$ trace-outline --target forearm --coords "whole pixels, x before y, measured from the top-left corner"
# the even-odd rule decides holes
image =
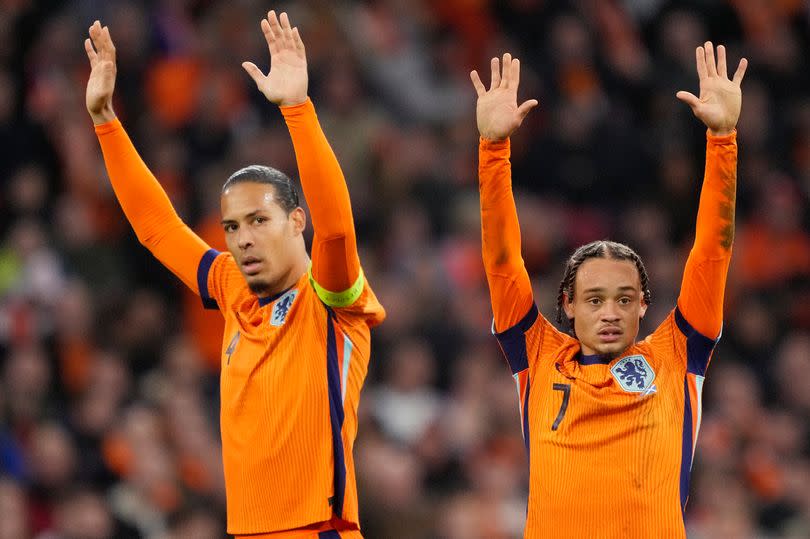
[[[695,242],[686,264],[678,305],[685,318],[701,333],[714,339],[721,330],[724,293],[734,237],[735,223],[737,159],[736,132],[723,136],[707,135],[706,166],[696,222]]]
[[[482,229],[482,252],[497,331],[503,331],[518,322],[528,311],[533,301],[530,280],[521,255],[521,240],[519,223],[511,183],[510,145],[509,140],[494,142],[481,139],[479,147],[479,181]]]
[[[140,242],[146,247],[168,268],[196,291],[196,267],[202,255],[209,247],[185,225],[176,213],[166,193],[141,159],[126,132],[116,118],[107,123],[95,126],[110,180],[115,194],[127,218]]]
[[[360,268],[350,199],[347,185],[339,164],[319,124],[312,102],[308,100],[303,104],[281,108],[291,136],[297,160],[303,193],[309,207],[315,238],[313,242],[313,276],[320,285],[333,292],[342,291],[352,286],[359,276]]]

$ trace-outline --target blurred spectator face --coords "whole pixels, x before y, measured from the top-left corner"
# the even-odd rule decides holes
[[[620,353],[634,342],[639,330],[639,319],[644,316],[647,307],[643,300],[639,272],[632,261],[603,258],[591,258],[584,261],[578,268],[575,279],[573,301],[566,296],[564,303],[565,312],[569,319],[573,319],[576,334],[582,346],[582,353],[608,355]]]
[[[0,538],[17,539],[23,539],[29,537],[27,517],[28,511],[24,493],[20,486],[8,479],[4,479],[0,478]]]
[[[13,351],[7,361],[5,368],[5,387],[7,391],[6,402],[12,417],[12,421],[31,421],[37,418],[43,405],[50,384],[51,372],[43,352],[36,348],[24,348]]]
[[[223,536],[223,526],[219,519],[208,511],[196,510],[181,518],[172,528],[170,539],[221,539]]]
[[[483,531],[486,527],[486,506],[480,499],[468,494],[462,494],[450,499],[440,511],[440,520],[437,525],[439,537],[443,539],[484,539]]]
[[[167,348],[165,353],[166,363],[166,369],[171,379],[173,387],[186,387],[191,388],[196,387],[202,374],[203,359],[200,356],[196,348],[191,341],[183,337],[178,337],[171,342]]]
[[[712,378],[722,382],[710,385],[712,399],[712,408],[724,419],[726,423],[738,432],[748,433],[759,428],[762,411],[760,400],[760,388],[749,368],[743,366],[720,363],[713,367]]]
[[[37,428],[33,436],[30,456],[32,471],[38,485],[46,488],[52,492],[68,486],[75,472],[76,466],[76,451],[71,440],[63,429],[53,424],[46,424]]]
[[[389,509],[403,509],[414,505],[421,494],[422,477],[424,473],[422,464],[412,452],[396,446],[380,439],[375,440],[367,439],[366,443],[358,447],[358,471],[363,480],[365,495],[375,500],[382,507]]]
[[[429,385],[435,377],[435,361],[432,353],[426,342],[413,339],[404,342],[398,346],[391,360],[391,369],[386,382],[388,386],[403,392],[415,391]]]
[[[782,392],[786,401],[796,407],[805,414],[810,413],[810,369],[810,335],[806,334],[796,333],[787,337],[781,347],[777,359],[777,378]]]
[[[685,70],[691,73],[694,69],[695,53],[696,44],[702,43],[706,37],[706,31],[697,15],[684,11],[676,11],[667,16],[663,22],[660,37],[663,52],[678,63]]]
[[[55,521],[56,529],[60,539],[106,539],[113,537],[114,525],[112,517],[103,498],[98,493],[88,490],[75,492],[62,502],[57,509]]]
[[[43,209],[48,193],[47,181],[45,172],[41,167],[34,165],[30,165],[19,170],[11,179],[9,187],[9,196],[11,205],[17,211],[21,213],[34,213]]]

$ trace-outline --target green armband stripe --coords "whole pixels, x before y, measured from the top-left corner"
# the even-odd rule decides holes
[[[331,307],[346,307],[351,305],[361,296],[364,286],[364,275],[361,267],[358,277],[352,286],[346,290],[341,292],[333,292],[324,288],[316,282],[312,274],[311,263],[308,272],[310,282],[319,298],[327,305]]]

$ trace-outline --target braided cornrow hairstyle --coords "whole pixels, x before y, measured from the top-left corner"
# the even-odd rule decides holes
[[[574,298],[574,285],[577,272],[582,263],[586,260],[592,258],[606,258],[620,260],[628,260],[634,263],[639,273],[643,297],[648,306],[652,300],[648,276],[644,265],[638,254],[625,244],[606,240],[600,240],[579,247],[567,261],[563,278],[560,283],[557,300],[557,320],[560,324],[564,321],[569,324],[571,333],[575,334],[573,326],[564,314],[563,304],[565,294],[570,298]]]

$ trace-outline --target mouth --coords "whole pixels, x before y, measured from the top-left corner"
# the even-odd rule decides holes
[[[261,259],[256,257],[248,256],[243,258],[240,265],[243,271],[246,275],[254,275],[258,273],[261,269],[262,263]]]
[[[624,332],[620,329],[615,327],[607,327],[609,328],[604,328],[598,332],[598,336],[602,343],[613,343],[619,341]]]

